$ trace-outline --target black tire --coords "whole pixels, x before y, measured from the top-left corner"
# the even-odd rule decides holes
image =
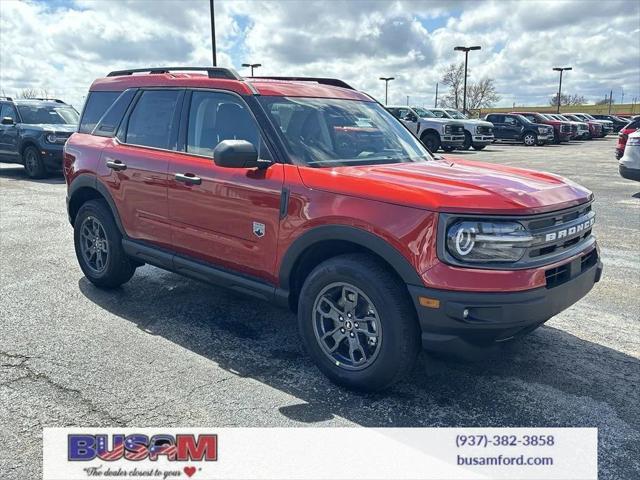
[[[81,268],[87,279],[100,288],[115,288],[127,282],[134,274],[136,267],[127,256],[122,247],[122,236],[113,218],[111,211],[104,200],[92,200],[83,204],[80,208],[74,222],[74,241],[76,256]],[[91,242],[84,237],[82,231],[85,227],[90,230],[89,222],[96,223],[101,229],[101,236],[104,240],[98,239],[106,244],[106,259],[102,263],[102,268],[94,268],[83,252]],[[101,259],[104,252],[100,251]]]
[[[28,177],[33,179],[37,179],[45,177],[47,173],[40,153],[35,146],[29,145],[23,150],[22,157],[24,167]]]
[[[538,142],[537,138],[537,134],[536,134],[532,132],[526,132],[523,136],[523,142],[525,146],[533,146],[537,144]]]
[[[485,145],[473,145],[474,150],[477,150],[478,151],[482,150],[487,146]]]
[[[465,134],[465,139],[463,144],[460,148],[461,150],[465,150],[465,151],[470,149],[472,145],[472,139],[471,134],[467,131],[465,129],[464,136]]]
[[[557,131],[554,128],[554,138],[553,142],[555,145],[559,145],[561,142],[560,137]]]
[[[421,336],[415,310],[404,284],[386,266],[370,255],[364,254],[345,254],[330,259],[317,266],[306,279],[300,293],[298,305],[298,321],[300,334],[306,350],[318,367],[332,382],[350,389],[362,391],[378,391],[390,387],[411,371],[421,347]],[[365,307],[369,299],[374,309],[366,311],[377,319],[376,331],[379,335],[379,343],[364,345],[369,349],[377,349],[367,362],[357,370],[332,358],[326,350],[318,333],[318,323],[330,320],[319,315],[316,309],[322,305],[323,292],[330,288],[341,288],[342,282],[359,289],[358,303],[364,298]],[[353,310],[354,327],[359,327],[356,322],[361,314],[356,306]],[[351,340],[345,335],[336,344],[346,341],[343,346],[349,347]],[[334,325],[346,325],[336,321]]]
[[[431,132],[427,132],[421,136],[421,140],[424,145],[433,153],[437,152],[441,145],[439,136],[435,133]]]
[[[443,146],[442,149],[446,152],[451,152],[455,150],[456,148],[457,147],[447,146]]]

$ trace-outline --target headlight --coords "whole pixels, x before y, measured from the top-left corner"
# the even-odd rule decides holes
[[[444,129],[445,134],[451,134],[452,130],[452,126],[450,125],[446,125]]]
[[[546,133],[547,132],[546,128],[542,127],[538,127],[538,132],[542,134]]]
[[[517,222],[496,222],[465,220],[453,224],[447,229],[446,240],[446,247],[448,252],[459,261],[470,263],[495,262],[515,262],[521,259],[526,249],[534,239],[525,229],[523,225]]]
[[[54,133],[50,133],[46,135],[46,138],[47,142],[52,143],[57,143],[58,139],[56,135]]]

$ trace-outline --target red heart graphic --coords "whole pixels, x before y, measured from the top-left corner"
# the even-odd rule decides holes
[[[192,477],[196,472],[196,467],[191,466],[189,467],[184,467],[183,471],[188,477]]]

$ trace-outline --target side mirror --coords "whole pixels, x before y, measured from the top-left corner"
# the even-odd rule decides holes
[[[14,119],[11,117],[3,117],[1,123],[3,125],[14,125],[15,123]]]
[[[256,148],[252,143],[244,140],[224,140],[217,145],[213,152],[213,158],[216,165],[227,168],[263,168],[269,166],[271,162],[263,160],[259,160]]]
[[[404,120],[407,121],[413,122],[417,121],[417,119],[415,115],[411,113],[409,113],[405,115]]]

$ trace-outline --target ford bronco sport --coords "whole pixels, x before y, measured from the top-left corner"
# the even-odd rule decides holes
[[[64,158],[68,210],[79,264],[86,277],[98,287],[115,288],[129,281],[137,267],[145,263],[271,301],[296,311],[302,343],[321,371],[337,384],[361,390],[378,390],[391,385],[410,370],[421,346],[435,351],[475,350],[528,333],[584,296],[600,278],[602,266],[593,232],[592,194],[583,187],[555,175],[452,158],[434,158],[414,135],[375,100],[336,79],[287,77],[243,79],[230,69],[191,67],[118,71],[92,83],[78,130],[66,143]]]
[[[78,123],[78,113],[73,107],[58,99],[13,99],[9,97],[0,97],[0,162],[7,163],[18,163],[24,165],[27,175],[31,178],[41,178],[52,172],[58,172],[62,171],[63,146],[70,135],[76,131]]]

